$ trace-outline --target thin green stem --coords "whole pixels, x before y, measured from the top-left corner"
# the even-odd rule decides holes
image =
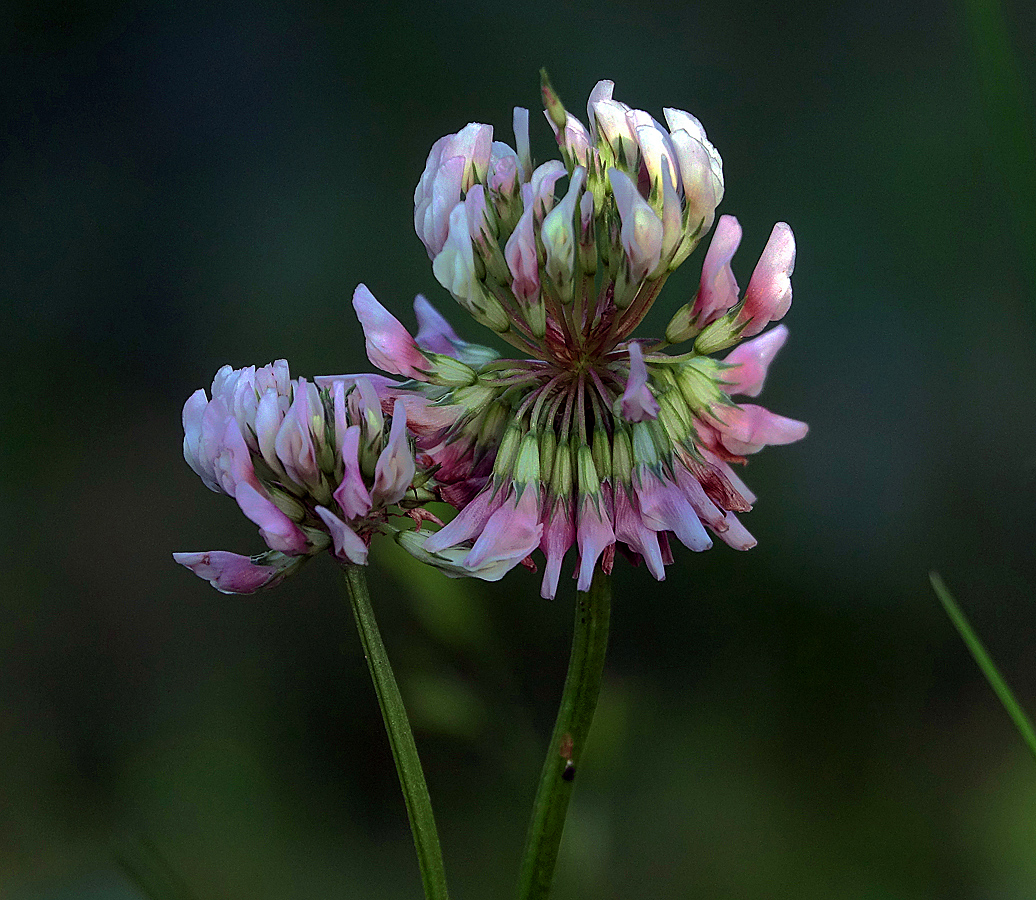
[[[113,854],[115,863],[144,896],[156,900],[197,900],[197,896],[192,890],[179,872],[175,869],[152,841],[140,834],[133,834],[123,841]]]
[[[607,646],[611,595],[610,577],[597,568],[588,592],[577,593],[572,650],[560,706],[541,775],[526,841],[519,881],[518,900],[544,900],[549,896],[574,780],[590,729],[600,690]]]
[[[429,794],[404,705],[376,622],[368,593],[364,567],[346,564],[343,569],[348,594],[383,717],[409,817],[425,892],[426,900],[449,900],[441,851]]]
[[[1002,677],[988,653],[938,574],[932,570],[929,574],[933,588],[952,622],[961,636],[980,669],[1004,707],[1031,753],[1036,757],[1036,733],[1030,720],[1015,698],[1011,690]]]

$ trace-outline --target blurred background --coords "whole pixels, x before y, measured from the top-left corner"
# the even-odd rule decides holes
[[[597,79],[614,79],[617,98],[660,116],[665,105],[694,112],[724,157],[728,191],[720,211],[738,215],[746,233],[734,270],[744,285],[775,221],[789,221],[799,241],[789,342],[770,374],[764,404],[812,425],[807,441],[753,457],[744,477],[761,498],[746,522],[760,542],[753,552],[680,553],[664,584],[619,562],[607,680],[565,835],[556,898],[1027,898],[1036,897],[1036,766],[933,597],[927,571],[942,573],[1028,710],[1036,713],[1036,403],[1036,128],[1036,6],[908,1],[894,4],[581,2],[339,6],[310,2],[94,4],[39,0],[8,6],[0,33],[0,276],[4,401],[0,406],[0,897],[22,900],[157,898],[418,898],[420,883],[398,784],[354,627],[331,561],[321,558],[277,589],[251,598],[224,597],[171,561],[172,550],[259,551],[261,540],[230,499],[209,493],[181,459],[181,404],[225,363],[241,366],[286,357],[299,376],[368,369],[348,299],[360,280],[407,325],[419,290],[448,312],[464,338],[489,341],[437,285],[412,225],[412,193],[431,143],[475,119],[509,142],[512,106],[537,108],[540,65],[577,116]],[[567,659],[574,587],[542,602],[536,577],[519,569],[498,585],[446,581],[383,543],[372,555],[376,607],[417,729],[456,900],[509,896]],[[643,332],[657,332],[695,289],[704,247],[670,280]],[[533,155],[555,155],[550,129],[533,113]]]

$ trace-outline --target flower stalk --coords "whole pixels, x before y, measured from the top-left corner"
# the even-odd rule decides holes
[[[426,900],[449,900],[440,845],[429,794],[404,705],[376,622],[367,587],[365,571],[363,566],[344,564],[342,570],[350,602],[384,721],[402,790],[415,844]]]
[[[518,900],[545,900],[549,897],[568,808],[580,760],[589,734],[601,687],[608,637],[611,596],[611,578],[597,567],[588,591],[577,593],[571,656],[558,714],[539,782],[526,842],[519,879]]]

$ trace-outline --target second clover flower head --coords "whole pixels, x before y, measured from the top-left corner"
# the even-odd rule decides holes
[[[405,401],[388,397],[387,380],[380,376],[292,379],[284,359],[260,368],[220,369],[212,383],[211,398],[200,389],[187,400],[183,413],[185,459],[211,490],[233,497],[246,517],[256,524],[269,550],[253,558],[223,551],[176,553],[173,558],[225,593],[249,593],[280,581],[313,555],[328,548],[342,562],[365,565],[372,535],[385,527],[389,516],[415,510],[429,495],[415,485],[415,462],[408,433]]]
[[[718,359],[712,357],[782,318],[790,306],[795,247],[790,227],[778,223],[742,297],[730,265],[742,233],[735,218],[722,216],[706,255],[698,294],[675,314],[662,339],[632,337],[668,277],[711,228],[723,191],[722,161],[696,118],[678,109],[665,110],[666,126],[614,99],[612,82],[599,82],[588,102],[588,128],[566,111],[545,80],[543,100],[563,158],[531,167],[527,111],[515,110],[516,148],[494,141],[491,126],[474,123],[434,144],[415,194],[415,223],[438,280],[464,309],[518,350],[519,359],[496,359],[493,351],[463,342],[422,297],[415,306],[421,328],[416,339],[361,285],[354,298],[373,364],[410,380],[398,387],[425,399],[409,406],[420,466],[434,476],[434,491],[460,512],[439,532],[405,531],[398,538],[412,553],[451,574],[496,579],[539,549],[545,556],[542,595],[554,597],[565,554],[575,548],[577,587],[587,590],[595,565],[610,569],[616,548],[662,580],[674,537],[693,551],[711,547],[709,531],[739,550],[756,543],[737,518],[755,499],[731,468],[766,444],[785,444],[805,436],[806,425],[733,398],[758,395],[771,360],[788,335],[780,325]],[[691,347],[673,356],[666,348],[684,342]]]

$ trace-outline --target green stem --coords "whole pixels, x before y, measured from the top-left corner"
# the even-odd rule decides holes
[[[611,595],[610,577],[597,568],[589,591],[577,593],[572,650],[558,715],[542,771],[529,827],[519,880],[518,900],[544,900],[549,896],[574,780],[590,729],[600,690],[607,646]]]
[[[932,570],[929,574],[933,588],[952,622],[961,636],[979,667],[1012,720],[1031,753],[1036,757],[1036,732],[1026,714],[1019,704],[983,645],[938,574]]]
[[[448,900],[444,866],[430,799],[407,714],[376,622],[368,593],[364,567],[346,564],[343,569],[350,601],[381,710],[402,789],[412,831],[425,893],[426,900]]]

